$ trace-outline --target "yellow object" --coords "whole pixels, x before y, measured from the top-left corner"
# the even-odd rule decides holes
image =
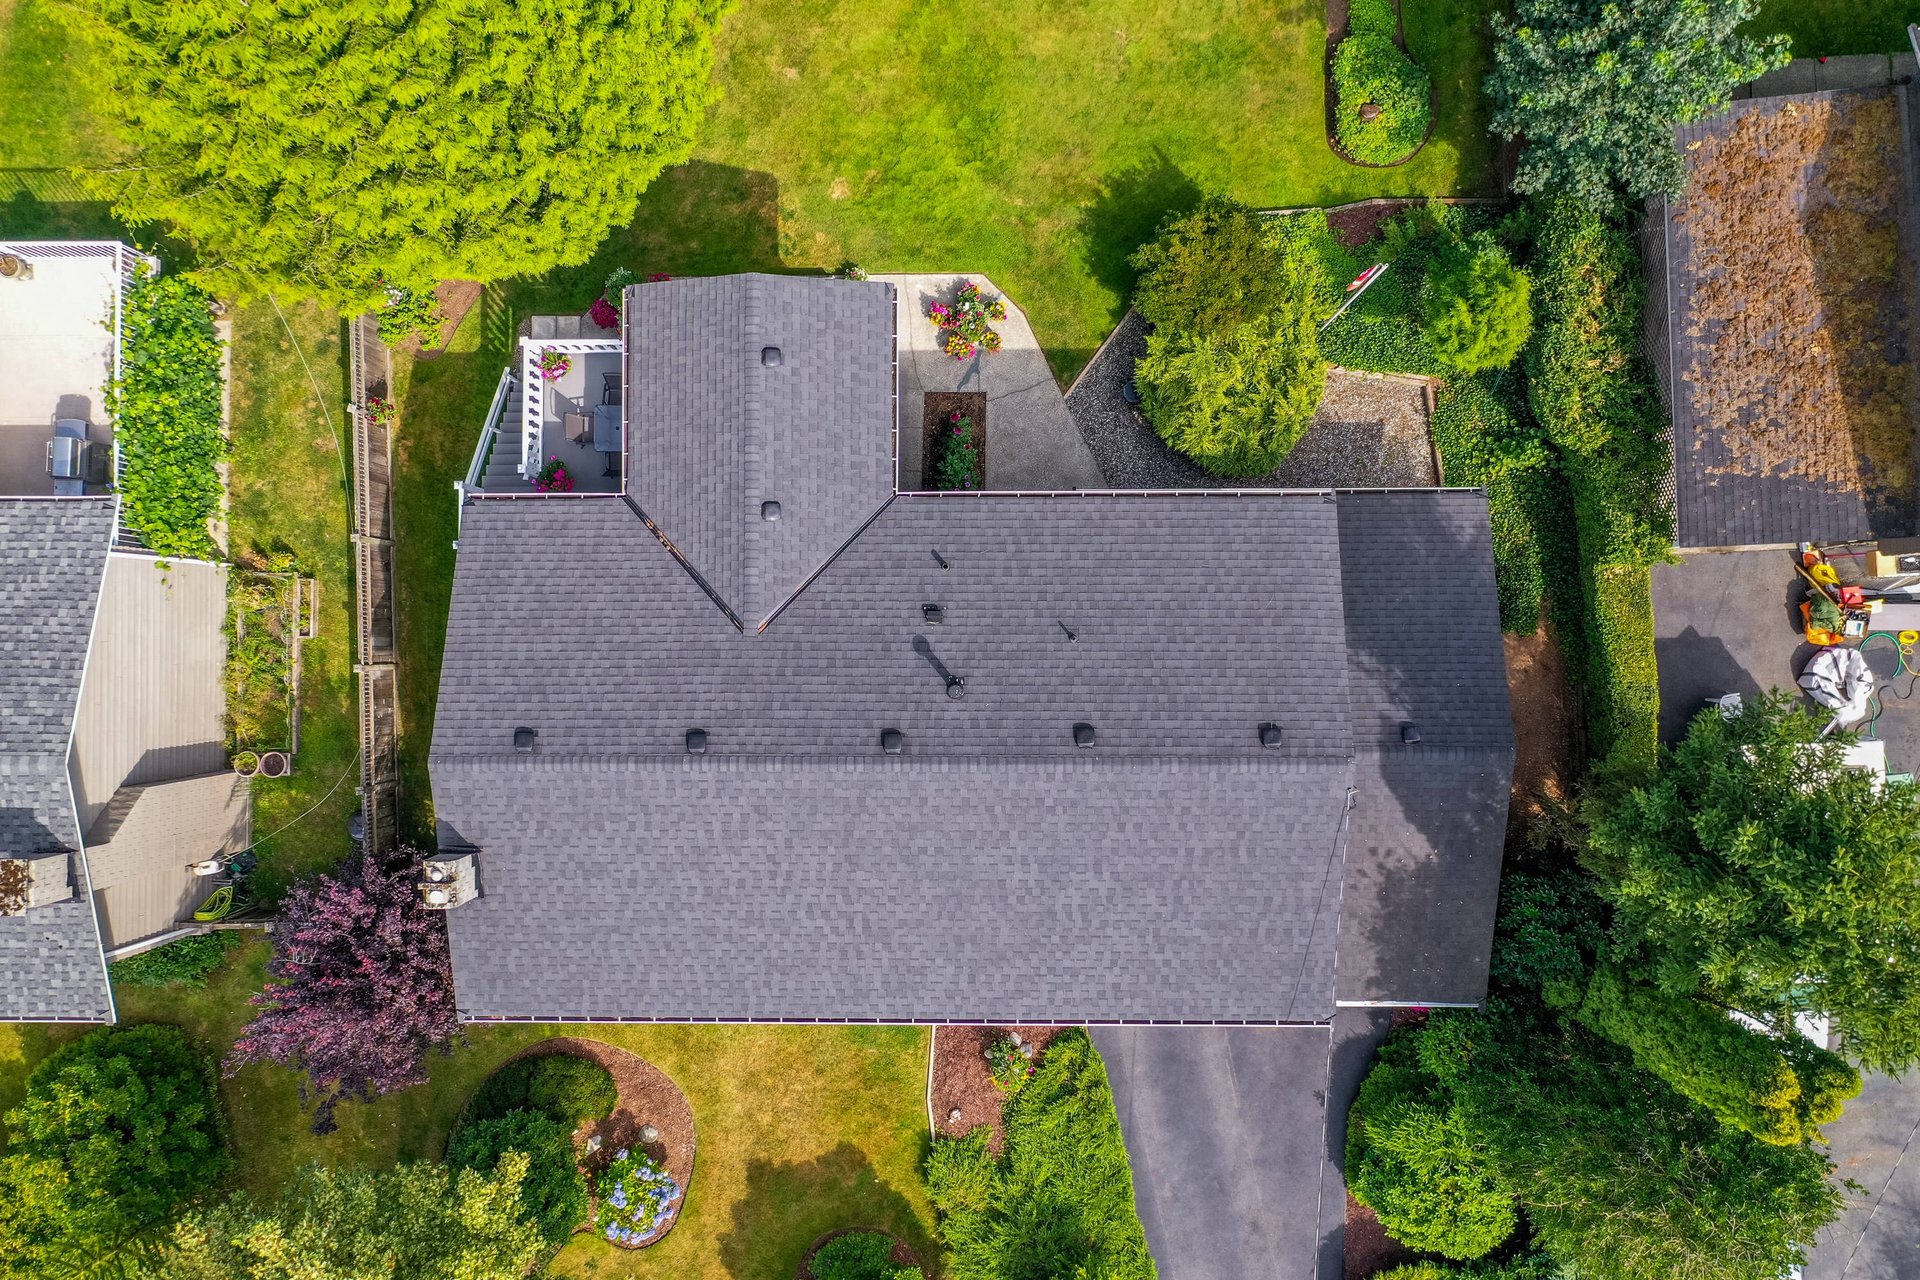
[[[1814,566],[1811,571],[1811,575],[1815,581],[1825,585],[1836,585],[1838,581],[1838,574],[1831,564],[1823,562]]]
[[[1920,631],[1910,630],[1902,630],[1898,635],[1898,642],[1904,647],[1910,647],[1920,642]]]

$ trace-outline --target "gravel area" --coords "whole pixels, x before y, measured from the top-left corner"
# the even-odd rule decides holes
[[[1120,489],[1422,487],[1437,484],[1423,391],[1417,382],[1330,369],[1326,392],[1313,424],[1274,474],[1258,479],[1231,479],[1212,475],[1166,446],[1137,407],[1126,404],[1121,391],[1146,347],[1146,323],[1130,311],[1066,398],[1067,407],[1110,486]]]

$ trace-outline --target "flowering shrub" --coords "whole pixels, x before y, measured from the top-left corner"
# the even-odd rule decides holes
[[[940,490],[972,490],[984,487],[982,461],[973,439],[972,420],[959,410],[951,412],[936,434],[935,489]]]
[[[613,270],[606,281],[603,298],[617,310],[622,304],[621,300],[627,286],[640,281],[641,277],[630,269],[623,266]]]
[[[571,474],[557,457],[551,457],[533,479],[532,483],[535,490],[541,492],[571,492],[574,488],[574,479]]]
[[[392,401],[376,396],[368,396],[362,407],[363,411],[372,422],[383,424],[392,423],[397,415],[397,407]]]
[[[853,281],[866,281],[869,273],[852,260],[844,260],[834,273],[834,278]]]
[[[633,1248],[650,1243],[670,1226],[683,1192],[670,1175],[645,1152],[622,1149],[617,1153],[613,1162],[593,1178],[599,1201],[598,1223],[606,1240]]]
[[[1005,302],[999,297],[987,298],[974,281],[962,281],[952,305],[936,301],[929,304],[928,315],[938,328],[946,333],[944,350],[955,359],[971,358],[980,348],[992,353],[1001,349],[1001,337],[991,326],[991,322],[1005,319],[1007,314]]]
[[[599,327],[610,330],[618,328],[620,317],[619,305],[603,297],[594,299],[589,309],[589,317]]]
[[[651,274],[646,278],[646,282],[652,283],[670,281],[672,278],[669,274],[656,272]]]
[[[543,349],[538,362],[538,372],[543,379],[554,382],[571,370],[572,360],[565,352],[549,349]]]
[[[1017,1092],[1035,1072],[1034,1063],[1024,1055],[1020,1046],[1015,1044],[1011,1036],[1002,1036],[988,1047],[986,1055],[993,1081],[1001,1091],[1009,1094]]]
[[[387,302],[378,312],[378,332],[382,342],[394,347],[411,338],[417,338],[422,348],[430,349],[439,346],[443,315],[438,298],[431,288],[419,289],[387,285],[382,281]]]

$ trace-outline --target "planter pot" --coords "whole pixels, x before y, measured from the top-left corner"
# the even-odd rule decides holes
[[[260,776],[268,778],[280,778],[288,776],[291,771],[291,761],[287,753],[279,751],[271,751],[260,754],[258,770]]]
[[[260,771],[260,761],[258,756],[251,752],[243,752],[235,755],[232,761],[232,767],[235,773],[242,777],[253,777]]]

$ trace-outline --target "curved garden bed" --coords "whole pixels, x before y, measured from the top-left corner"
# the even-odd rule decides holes
[[[1059,1028],[1048,1026],[1022,1026],[1012,1027],[958,1025],[937,1027],[933,1039],[929,1102],[936,1135],[963,1137],[977,1127],[986,1126],[991,1132],[990,1146],[997,1152],[1001,1141],[1002,1105],[1008,1093],[995,1082],[989,1052],[996,1044],[1017,1036],[1021,1046],[1031,1046],[1034,1052],[1029,1061],[1036,1063]]]
[[[672,1180],[671,1209],[643,1240],[609,1238],[609,1242],[625,1248],[643,1248],[659,1242],[677,1225],[694,1170],[698,1142],[691,1108],[685,1095],[670,1077],[639,1056],[599,1041],[561,1036],[539,1042],[505,1061],[476,1089],[450,1139],[450,1156],[466,1126],[484,1118],[473,1113],[494,1080],[517,1063],[565,1054],[602,1067],[613,1084],[613,1100],[604,1117],[592,1116],[578,1123],[570,1137],[589,1190],[587,1214],[572,1231],[597,1230],[605,1234],[607,1213],[596,1184],[625,1154],[644,1155],[645,1159],[629,1161],[645,1184],[649,1170],[656,1168]]]
[[[1387,0],[1393,11],[1392,41],[1402,58],[1427,76],[1426,125],[1417,142],[1403,154],[1392,160],[1376,161],[1358,158],[1341,143],[1339,136],[1340,97],[1336,74],[1337,61],[1340,49],[1354,33],[1351,29],[1350,5],[1361,0],[1327,0],[1326,9],[1328,33],[1324,66],[1325,137],[1331,151],[1344,162],[1360,167],[1381,169],[1403,166],[1420,153],[1434,133],[1438,109],[1437,89],[1430,74],[1414,60],[1407,46],[1399,0]]]
[[[922,1274],[922,1265],[916,1254],[898,1237],[877,1228],[865,1227],[848,1227],[829,1232],[816,1239],[809,1247],[795,1276],[795,1280],[836,1280],[837,1271],[823,1274],[814,1270],[815,1258],[825,1249],[836,1241],[852,1236],[872,1236],[883,1237],[892,1244],[886,1259],[886,1265],[894,1270],[896,1275],[879,1277],[875,1280],[895,1280],[899,1270],[910,1269],[910,1275]]]

